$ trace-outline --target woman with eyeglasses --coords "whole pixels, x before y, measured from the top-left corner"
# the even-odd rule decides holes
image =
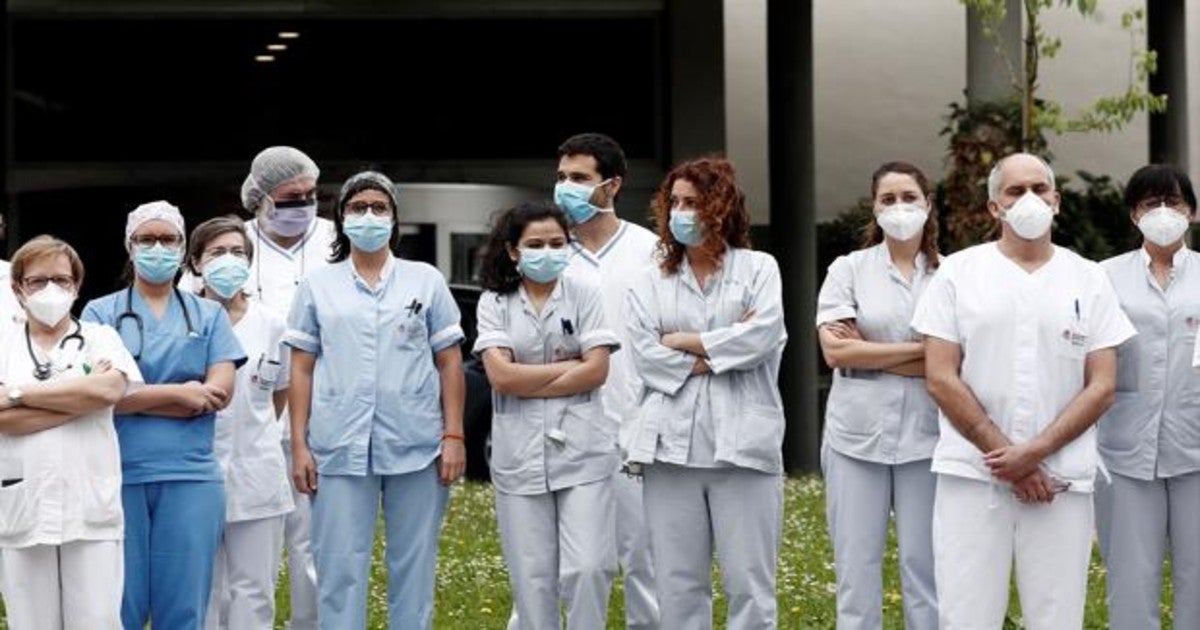
[[[1200,324],[1200,254],[1187,246],[1187,232],[1197,212],[1197,199],[1188,176],[1173,166],[1159,164],[1144,166],[1133,174],[1124,189],[1124,202],[1143,239],[1142,247],[1102,262],[1124,309],[1138,333],[1118,348],[1116,400],[1097,424],[1099,452],[1109,477],[1096,483],[1095,505],[1100,547],[1107,569],[1107,601],[1111,626],[1114,630],[1159,628],[1163,560],[1169,548],[1173,589],[1173,615],[1175,628],[1200,628],[1200,536],[1195,535],[1200,515],[1200,373],[1193,366],[1193,353]]]
[[[599,392],[607,377],[610,353],[619,347],[619,338],[605,323],[599,284],[582,276],[564,273],[570,256],[567,216],[552,203],[527,202],[498,215],[483,254],[480,282],[485,289],[477,305],[478,337],[473,351],[482,357],[493,392],[491,476],[496,496],[496,515],[520,629],[537,630],[561,628],[560,605],[565,606],[568,629],[605,628],[610,586],[617,569],[615,526],[616,505],[611,479],[619,464],[616,424],[604,412]]]
[[[322,628],[362,628],[366,626],[367,595],[375,528],[382,499],[388,579],[389,628],[419,629],[432,627],[435,566],[440,528],[448,496],[448,485],[462,476],[465,466],[463,419],[465,384],[462,370],[460,314],[444,278],[435,267],[393,256],[399,238],[396,187],[385,175],[368,171],[352,176],[341,189],[334,219],[338,229],[331,265],[310,271],[298,287],[284,340],[292,348],[291,382],[288,397],[292,427],[293,482],[298,490],[312,496],[314,553],[317,567],[318,614]]]
[[[77,320],[69,314],[84,277],[83,263],[71,245],[50,236],[38,236],[21,247],[12,260],[12,288],[28,321],[19,325],[7,324],[0,330],[0,478],[0,564],[3,568],[6,615],[13,629],[90,628],[112,630],[120,628],[123,520],[120,498],[121,468],[112,410],[131,384],[141,383],[140,371],[119,337],[110,327]]]
[[[174,287],[184,257],[185,227],[179,209],[163,200],[141,205],[127,216],[125,240],[132,264],[133,277],[129,287],[88,302],[82,318],[115,327],[141,370],[146,385],[133,390],[117,404],[116,426],[120,444],[123,479],[122,500],[125,512],[125,582],[122,617],[125,630],[141,630],[150,618],[157,627],[185,630],[202,629],[211,586],[213,565],[224,524],[225,502],[223,476],[213,451],[215,413],[227,405],[234,390],[235,369],[246,360],[222,305]]]
[[[771,255],[750,249],[748,211],[731,162],[721,158],[699,158],[676,166],[663,181],[651,203],[659,237],[660,264],[635,277],[627,294],[628,327],[634,359],[642,380],[641,402],[629,445],[628,460],[644,465],[644,495],[663,628],[712,628],[712,563],[715,551],[729,604],[727,614],[729,629],[774,628],[777,624],[775,576],[782,526],[782,445],[784,418],[777,376],[786,339],[779,268]]]
[[[271,310],[247,298],[247,283],[255,250],[242,221],[232,217],[217,217],[200,224],[192,232],[189,244],[188,268],[202,281],[201,295],[224,305],[238,340],[250,359],[237,370],[233,396],[228,406],[217,413],[214,452],[225,476],[225,529],[217,554],[206,624],[209,629],[271,629],[275,616],[275,584],[282,551],[285,517],[293,508],[288,470],[280,447],[280,416],[286,402],[289,353],[281,344],[285,324]]]

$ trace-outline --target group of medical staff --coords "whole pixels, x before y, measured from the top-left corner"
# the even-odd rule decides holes
[[[141,204],[126,216],[127,286],[70,314],[85,275],[76,250],[50,235],[33,238],[14,253],[9,276],[17,310],[0,321],[0,588],[13,629],[271,628],[278,568],[287,554],[292,587],[290,628],[364,629],[375,526],[382,505],[390,628],[432,628],[438,542],[450,485],[465,472],[463,350],[480,357],[492,389],[491,471],[501,543],[513,595],[511,629],[605,628],[612,579],[623,572],[628,628],[712,628],[712,560],[719,563],[730,629],[777,627],[775,580],[781,537],[783,407],[777,384],[785,341],[781,273],[773,257],[751,248],[746,200],[731,162],[710,156],[679,163],[662,180],[651,203],[654,232],[618,218],[614,208],[627,174],[625,155],[613,138],[587,132],[560,145],[554,198],[497,211],[483,251],[475,347],[461,348],[460,312],[436,268],[397,257],[399,188],[380,172],[358,172],[341,186],[331,220],[316,217],[319,168],[297,148],[272,146],[254,158],[240,195],[251,220],[217,216],[187,231],[180,210],[164,200]],[[1169,165],[1146,165],[1126,185],[1125,206],[1145,239],[1136,250],[1097,264],[1052,244],[1049,232],[1060,201],[1050,165],[1034,155],[1016,154],[998,160],[986,185],[999,239],[942,257],[930,181],[911,163],[886,162],[871,177],[872,216],[861,249],[833,262],[819,294],[816,323],[824,358],[834,371],[821,454],[836,572],[838,628],[882,628],[882,567],[890,520],[895,517],[906,626],[916,628],[999,628],[1004,621],[1012,569],[1029,628],[1081,627],[1093,526],[1099,530],[1113,628],[1158,628],[1162,559],[1171,551],[1175,626],[1200,628],[1200,543],[1188,527],[1200,518],[1200,376],[1193,367],[1200,312],[1200,261],[1184,241],[1197,204],[1189,178]]]
[[[918,168],[905,162],[886,162],[871,177],[872,218],[864,231],[863,248],[833,261],[820,292],[816,316],[821,350],[833,373],[821,453],[837,579],[837,627],[882,628],[882,570],[890,520],[895,519],[905,624],[914,628],[1001,628],[1004,624],[1014,581],[1026,627],[1038,629],[1082,628],[1093,534],[1097,531],[1106,572],[1109,625],[1115,629],[1160,628],[1163,561],[1170,552],[1174,627],[1200,627],[1200,460],[1200,355],[1195,342],[1200,323],[1200,259],[1187,245],[1187,230],[1196,217],[1197,200],[1189,177],[1171,165],[1149,164],[1130,176],[1122,199],[1142,242],[1131,251],[1096,264],[1051,243],[1051,228],[1061,200],[1050,165],[1036,156],[1020,153],[998,160],[987,181],[988,210],[996,220],[998,238],[942,258],[937,249],[937,220],[930,182]]]

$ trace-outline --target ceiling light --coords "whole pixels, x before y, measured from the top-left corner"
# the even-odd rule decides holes
[[[283,51],[287,50],[287,45],[283,44],[269,44],[267,47],[268,50],[273,51]]]
[[[271,62],[275,61],[275,57],[271,55],[255,55],[255,61],[263,63]]]
[[[281,39],[297,39],[301,36],[298,32],[288,31],[283,32],[279,32],[277,36]]]

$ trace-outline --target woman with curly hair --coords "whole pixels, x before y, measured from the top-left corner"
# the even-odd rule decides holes
[[[783,410],[776,380],[786,337],[783,321],[780,272],[773,257],[750,249],[749,218],[732,163],[720,158],[703,158],[682,163],[668,174],[651,204],[660,240],[660,263],[634,280],[627,296],[628,326],[634,359],[642,379],[641,403],[628,453],[631,462],[643,464],[646,513],[654,555],[662,628],[712,628],[711,561],[716,551],[728,601],[728,628],[735,630],[776,627],[775,572],[781,531]]]

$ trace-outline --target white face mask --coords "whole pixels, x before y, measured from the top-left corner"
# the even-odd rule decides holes
[[[25,298],[25,306],[32,318],[49,327],[54,327],[68,315],[71,307],[76,298],[75,294],[66,290],[52,282],[47,284],[45,288]]]
[[[1053,208],[1032,191],[1028,191],[1003,213],[1001,219],[1008,224],[1020,238],[1027,240],[1035,240],[1045,235],[1053,222],[1054,213]]]
[[[1161,205],[1146,212],[1136,224],[1146,240],[1162,247],[1166,247],[1177,243],[1187,231],[1189,226],[1189,220],[1183,215],[1166,205]]]
[[[906,241],[921,233],[925,225],[929,212],[926,208],[910,203],[899,202],[885,207],[876,215],[876,221],[887,236],[899,241]]]

